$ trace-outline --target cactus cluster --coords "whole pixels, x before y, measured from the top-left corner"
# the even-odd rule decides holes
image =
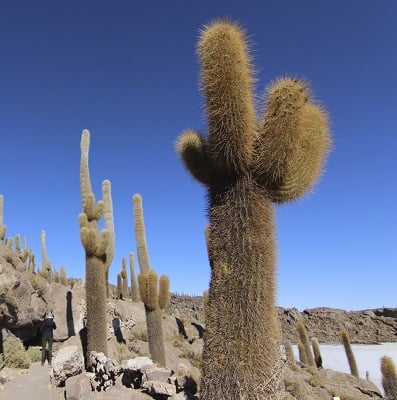
[[[169,279],[165,274],[158,278],[157,274],[150,266],[143,214],[142,197],[138,194],[133,195],[134,223],[134,228],[138,253],[138,260],[140,271],[138,278],[139,293],[145,307],[145,311],[149,351],[153,361],[164,367],[166,366],[166,358],[164,346],[162,323],[162,311],[168,302],[169,296]]]
[[[281,394],[280,328],[275,309],[275,240],[272,203],[283,203],[300,197],[312,187],[318,176],[330,143],[326,113],[312,98],[307,84],[296,79],[286,78],[276,80],[267,90],[262,114],[258,119],[255,112],[254,95],[255,72],[245,31],[237,24],[227,21],[215,21],[202,30],[197,49],[201,67],[201,86],[205,99],[209,133],[207,138],[192,130],[185,130],[177,141],[177,151],[192,176],[207,187],[209,224],[208,237],[208,248],[211,270],[209,297],[205,312],[206,326],[202,366],[201,399],[273,399]]]

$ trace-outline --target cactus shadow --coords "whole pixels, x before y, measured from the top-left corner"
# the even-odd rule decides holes
[[[198,324],[194,322],[192,322],[191,325],[195,327],[197,330],[199,334],[199,337],[200,339],[203,338],[205,332],[205,328]]]
[[[175,317],[176,322],[178,330],[179,335],[181,335],[184,339],[188,339],[185,328],[183,323],[179,318]]]
[[[73,296],[71,291],[68,291],[66,295],[66,318],[68,333],[68,337],[74,336],[76,335],[74,325],[73,315],[72,304],[72,296]]]
[[[84,360],[84,366],[87,371],[88,363],[87,353],[88,347],[88,340],[86,322],[86,318],[84,318],[83,321],[83,327],[79,332],[80,340],[82,348]]]

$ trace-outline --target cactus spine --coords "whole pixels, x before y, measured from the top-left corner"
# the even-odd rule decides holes
[[[4,242],[5,237],[6,233],[6,225],[4,225],[3,221],[4,203],[4,199],[3,195],[0,195],[0,240]]]
[[[106,271],[108,254],[113,254],[114,246],[111,235],[106,227],[99,233],[98,222],[104,214],[105,205],[103,200],[96,202],[95,196],[92,191],[88,163],[90,136],[89,130],[82,131],[81,146],[80,177],[80,183],[83,212],[79,216],[79,221],[81,241],[85,250],[86,258],[86,294],[87,316],[87,356],[91,351],[102,352],[107,356],[106,295]]]
[[[131,252],[129,256],[130,262],[130,270],[131,290],[131,298],[133,302],[138,302],[140,298],[139,295],[139,290],[134,264],[134,254]]]
[[[150,268],[147,246],[143,214],[142,197],[138,194],[133,195],[134,221],[135,234],[138,252],[138,259],[140,271],[138,277],[139,293],[145,307],[145,311],[149,349],[150,354],[153,361],[166,368],[166,359],[164,345],[162,323],[162,311],[168,302],[169,296],[169,280],[166,275],[162,275],[159,280],[156,272]]]
[[[382,385],[385,393],[385,398],[392,400],[397,400],[397,375],[396,368],[392,359],[387,356],[382,356],[381,361]]]
[[[350,337],[347,331],[343,329],[340,333],[343,344],[348,361],[350,369],[352,375],[359,378],[359,374],[357,365],[355,357],[351,346]]]
[[[206,328],[202,366],[201,399],[272,399],[281,393],[281,357],[279,349],[280,329],[275,310],[275,246],[272,202],[282,203],[297,198],[309,190],[319,173],[329,142],[327,118],[323,110],[312,100],[306,84],[293,79],[280,79],[269,87],[262,119],[256,119],[253,90],[254,72],[244,31],[236,23],[217,21],[203,28],[198,46],[198,53],[201,64],[201,83],[206,102],[209,134],[207,138],[191,130],[186,131],[178,138],[177,149],[186,167],[197,180],[208,187],[210,233],[208,247],[211,269],[211,276],[208,305],[206,309]]]

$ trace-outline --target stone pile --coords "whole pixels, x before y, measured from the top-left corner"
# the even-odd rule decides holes
[[[56,386],[65,386],[65,400],[93,399],[100,398],[99,392],[108,392],[114,394],[116,390],[118,399],[129,396],[133,393],[137,398],[148,399],[168,399],[172,400],[183,399],[196,399],[197,384],[186,370],[177,375],[171,370],[156,366],[149,357],[138,357],[125,361],[120,364],[101,353],[91,352],[89,362],[92,367],[92,372],[83,374],[84,359],[77,346],[67,346],[59,352],[52,362],[54,366],[51,375],[51,382]]]

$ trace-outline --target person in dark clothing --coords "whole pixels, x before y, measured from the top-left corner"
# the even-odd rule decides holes
[[[55,323],[53,314],[50,312],[46,314],[46,317],[42,323],[41,327],[42,339],[42,355],[41,364],[43,367],[46,359],[48,359],[48,365],[51,366],[52,356],[53,331],[56,327],[56,323]],[[45,356],[48,350],[48,357]]]

